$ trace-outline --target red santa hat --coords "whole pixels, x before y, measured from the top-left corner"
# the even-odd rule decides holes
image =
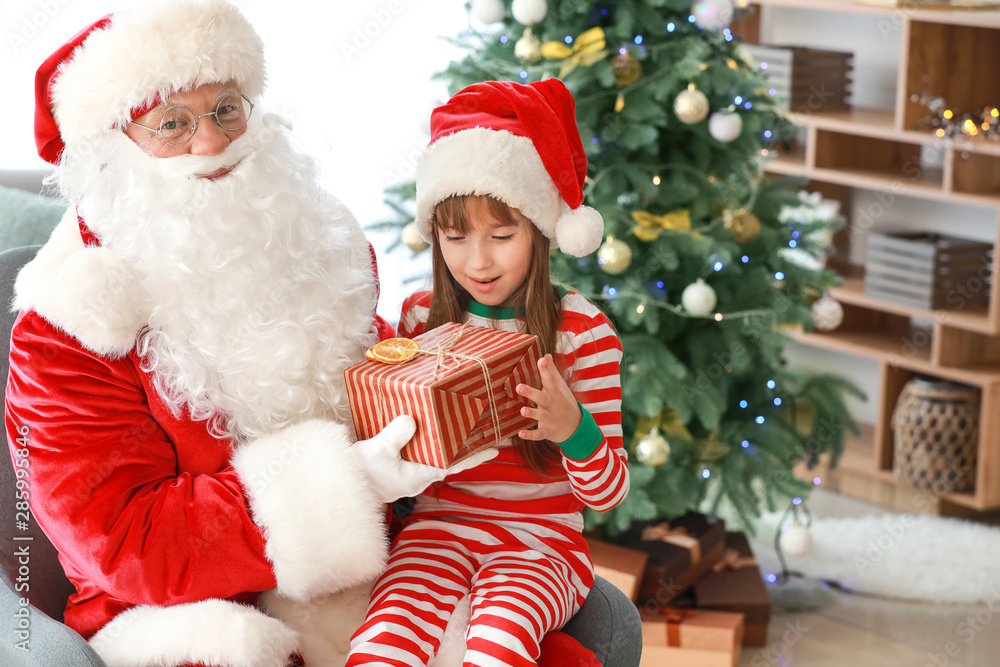
[[[576,123],[574,99],[563,83],[555,78],[527,84],[494,81],[469,85],[432,112],[431,119],[431,144],[417,167],[417,229],[428,242],[433,234],[431,219],[435,206],[446,198],[457,195],[489,195],[520,211],[559,249],[574,256],[584,256],[596,250],[603,239],[604,221],[597,211],[583,204],[583,189],[587,168],[587,161]]]
[[[262,41],[245,18],[225,0],[169,0],[141,9],[106,16],[83,30],[54,52],[36,72],[35,136],[39,156],[55,165],[66,146],[84,146],[87,141],[122,127],[174,93],[209,83],[233,82],[240,91],[252,98],[262,94],[265,82]]]

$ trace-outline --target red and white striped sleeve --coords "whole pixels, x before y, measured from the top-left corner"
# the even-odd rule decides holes
[[[400,320],[398,326],[398,333],[399,337],[412,338],[425,332],[429,311],[431,294],[428,290],[415,293],[404,300]]]
[[[562,444],[564,468],[569,476],[574,495],[583,503],[596,511],[607,511],[618,505],[625,497],[629,488],[628,462],[622,439],[620,366],[623,354],[621,343],[608,318],[581,295],[571,292],[563,300],[563,320],[560,326],[560,347],[562,367],[567,369],[569,387],[586,412],[580,427],[570,440]]]

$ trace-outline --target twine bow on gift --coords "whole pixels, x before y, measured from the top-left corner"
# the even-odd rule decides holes
[[[477,364],[481,370],[486,381],[486,389],[488,405],[495,438],[494,446],[499,447],[501,440],[501,427],[499,414],[491,376],[486,361],[476,356],[463,354],[452,351],[456,343],[465,335],[470,324],[466,322],[457,331],[438,343],[429,350],[417,349],[413,358],[422,355],[437,357],[433,375],[435,381],[441,372],[455,369],[465,361],[471,361]],[[384,424],[387,410],[385,403],[385,392],[379,392],[379,418]],[[389,366],[389,372],[395,367]]]
[[[605,50],[606,43],[603,29],[599,27],[594,27],[580,34],[574,41],[572,47],[558,41],[547,42],[541,45],[541,54],[547,60],[562,60],[558,78],[563,79],[579,65],[590,66],[605,58],[607,54]]]
[[[645,211],[633,211],[632,216],[637,226],[633,228],[633,234],[644,241],[655,241],[663,231],[687,231],[691,229],[690,212],[685,209],[658,216]]]
[[[701,548],[698,539],[690,535],[685,527],[671,527],[669,522],[662,522],[643,529],[641,536],[642,541],[664,541],[689,550],[692,565],[698,562],[701,557]]]
[[[714,572],[720,572],[724,570],[737,570],[746,567],[756,567],[758,562],[752,557],[741,557],[740,553],[733,549],[726,549],[722,559],[712,567]]]

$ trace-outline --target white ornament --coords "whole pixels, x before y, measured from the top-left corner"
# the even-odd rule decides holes
[[[709,285],[699,278],[696,282],[689,285],[682,291],[681,301],[684,308],[688,313],[698,316],[702,316],[710,314],[713,310],[717,302],[717,297],[713,288]]]
[[[532,32],[528,27],[522,37],[517,40],[514,50],[515,56],[521,60],[531,62],[536,61],[541,58],[541,42]]]
[[[794,557],[799,557],[808,554],[812,546],[812,538],[806,525],[796,522],[791,525],[784,528],[779,538],[779,544],[781,549],[784,554]]]
[[[547,13],[547,5],[546,0],[514,0],[512,4],[512,13],[515,19],[520,23],[527,26],[533,25],[543,20]]]
[[[698,0],[692,7],[691,13],[696,19],[697,24],[709,29],[720,30],[728,26],[731,22],[734,16],[734,8],[731,0]]]
[[[412,222],[403,227],[400,238],[402,243],[415,253],[420,253],[427,249],[429,245],[421,236],[415,222]]]
[[[839,327],[843,320],[844,316],[844,311],[842,305],[834,299],[828,296],[824,296],[812,304],[812,314],[816,328],[821,331],[831,331]]]
[[[742,131],[743,123],[740,114],[734,112],[718,111],[712,114],[709,119],[709,131],[712,137],[716,140],[723,143],[727,143],[732,141],[739,137]]]
[[[482,24],[487,25],[499,22],[503,20],[505,13],[505,9],[502,0],[473,0],[471,11],[474,18]]]

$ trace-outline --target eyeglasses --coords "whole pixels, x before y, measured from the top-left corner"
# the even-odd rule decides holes
[[[247,123],[252,113],[254,106],[244,94],[235,92],[226,95],[218,104],[215,111],[195,116],[191,110],[185,107],[170,107],[160,119],[159,130],[137,123],[131,123],[160,135],[165,143],[174,146],[182,145],[191,139],[197,128],[198,120],[205,116],[213,116],[216,123],[225,130],[232,131],[242,129]]]

